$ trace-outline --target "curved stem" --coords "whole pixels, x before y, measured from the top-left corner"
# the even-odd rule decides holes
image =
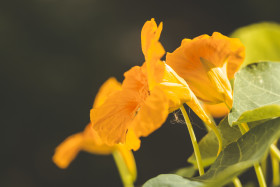
[[[273,154],[273,150],[280,152],[279,151],[277,147],[276,148],[277,140],[275,143],[271,145],[270,151],[272,167],[272,182],[273,186],[279,186],[280,182],[279,173],[279,161],[277,157],[280,155],[278,154],[277,156],[274,152]]]
[[[256,163],[255,162],[254,167],[257,177],[260,187],[265,187],[267,186],[266,183],[262,170],[259,164],[260,163]],[[249,127],[248,127],[247,123],[243,123],[238,125],[242,134],[244,134],[249,131]]]
[[[273,144],[270,146],[271,155],[272,153],[280,162],[280,152],[278,148]]]
[[[120,153],[117,148],[112,154],[116,163],[118,170],[120,174],[121,180],[122,178],[122,182],[124,186],[125,187],[134,187],[133,180],[134,182],[133,175],[132,177],[129,171],[123,158],[121,153]]]
[[[255,165],[254,163],[254,166],[257,177],[260,187],[266,187],[267,185],[266,186],[266,181],[265,181],[263,173],[261,168],[259,164],[260,163],[256,163]]]
[[[279,166],[280,156],[280,152],[276,145],[274,144],[273,143],[270,147],[271,160],[272,164],[272,170],[273,180],[272,182],[274,186],[278,186],[280,184],[279,173]]]
[[[242,187],[242,185],[238,177],[235,177],[235,179],[234,177],[232,181],[235,187]]]
[[[222,140],[221,135],[215,123],[207,113],[207,111],[203,109],[203,108],[199,103],[199,102],[194,95],[193,97],[193,101],[189,102],[186,102],[186,103],[197,115],[209,128],[213,130],[214,133],[218,140],[219,146],[218,154],[217,154],[218,156],[223,147],[223,143]]]
[[[218,140],[219,146],[218,152],[217,154],[218,156],[220,152],[221,152],[223,144],[222,139],[220,132],[217,127],[213,121],[209,122],[206,122],[208,123],[204,122],[212,129]]]
[[[267,156],[266,156],[261,160],[260,164],[264,175],[265,180],[267,180]]]
[[[196,158],[198,168],[200,176],[204,174],[204,170],[202,162],[201,156],[197,142],[192,126],[187,113],[183,105],[182,107],[181,105],[180,109],[182,113],[184,118],[189,132],[193,147],[195,156]]]

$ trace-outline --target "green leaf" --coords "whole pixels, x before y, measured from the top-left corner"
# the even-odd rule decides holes
[[[244,64],[243,62],[243,67],[249,64],[254,62],[265,61],[280,61],[280,25],[276,23],[262,22],[264,23],[259,23],[243,27],[235,31],[231,36],[232,37],[236,38],[240,38],[241,42],[245,45],[246,50],[246,54]]]
[[[197,170],[197,169],[192,166],[188,166],[188,167],[181,168],[173,172],[170,172],[180,176],[185,177],[193,177],[195,174]]]
[[[215,134],[211,131],[201,139],[199,143],[199,147],[201,154],[203,166],[206,167],[210,165],[215,161],[217,157],[218,147],[218,142]],[[235,141],[242,136],[238,127],[230,127],[228,123],[228,119],[226,116],[220,123],[218,127],[219,132],[220,131],[222,137],[223,147],[223,148],[227,146],[229,144]],[[196,159],[194,154],[193,154],[188,158],[188,162],[192,163],[193,165],[197,167],[197,164]]]
[[[233,106],[231,111],[228,117],[230,125],[234,125],[246,122],[249,122],[267,119],[280,116],[280,63],[265,62],[258,63],[249,65],[236,74],[235,78],[233,98]]]
[[[216,160],[207,172],[202,177],[192,178],[199,181],[204,182],[211,184],[210,186],[214,186],[218,184],[225,184],[233,179],[232,178],[242,173],[246,169],[250,167],[255,163],[260,161],[267,153],[271,144],[276,139],[280,136],[280,117],[272,120],[267,121],[253,128],[248,132],[239,138],[237,141],[230,144],[222,151]]]
[[[242,172],[251,167],[257,162],[259,162],[267,153],[271,144],[276,139],[280,136],[280,118],[276,118],[258,125],[242,136],[236,141],[229,144],[220,154],[216,160],[206,173],[202,176],[193,178],[185,179],[179,176],[169,175],[161,175],[155,178],[151,179],[145,183],[144,187],[152,187],[162,186],[175,187],[184,185],[193,186],[213,187],[220,186],[230,182],[233,178],[241,174]],[[192,183],[195,181],[200,183]]]
[[[143,186],[144,187],[187,187],[200,187],[204,186],[203,183],[195,181],[193,181],[189,180],[177,175],[173,174],[162,174],[158,176],[147,181]]]

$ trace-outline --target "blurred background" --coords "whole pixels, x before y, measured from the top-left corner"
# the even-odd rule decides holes
[[[1,0],[0,5],[0,75],[1,93],[0,180],[0,186],[7,187],[55,187],[94,186],[99,187],[121,186],[121,181],[112,156],[99,156],[81,152],[67,170],[62,170],[55,166],[51,159],[54,152],[55,147],[71,134],[81,131],[89,121],[89,113],[95,96],[102,83],[111,76],[116,77],[119,81],[123,81],[123,73],[136,65],[141,65],[144,59],[141,51],[140,38],[141,29],[145,21],[155,18],[157,22],[163,21],[163,32],[160,40],[167,51],[171,52],[177,48],[184,37],[192,38],[205,33],[210,35],[215,30],[227,35],[238,28],[249,24],[264,21],[271,21],[280,22],[280,16],[279,11],[280,1],[249,0],[231,1],[218,0],[214,1],[197,1],[193,0],[175,1],[145,1],[65,0]],[[174,116],[170,115],[166,123],[158,130],[146,138],[142,138],[142,145],[140,150],[135,153],[138,169],[138,178],[135,184],[140,185],[147,180],[161,173],[166,173],[187,165],[186,160],[192,153],[192,148],[187,129],[184,124],[174,124]],[[191,118],[199,140],[206,132],[202,124],[195,115],[191,114]],[[248,179],[243,177],[243,182]]]

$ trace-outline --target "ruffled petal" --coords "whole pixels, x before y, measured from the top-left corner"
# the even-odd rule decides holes
[[[120,83],[113,77],[111,77],[104,83],[103,84],[100,88],[95,98],[95,100],[93,106],[93,107],[97,107],[103,104],[108,97],[116,91],[122,90],[121,89],[121,83]]]
[[[107,145],[103,143],[101,139],[97,133],[93,128],[91,123],[89,123],[83,132],[83,138],[84,138],[81,146],[83,151],[90,152],[88,153],[96,154],[107,155],[112,153],[112,151],[116,149],[116,145],[110,146]]]
[[[109,145],[113,145],[119,143],[124,143],[127,129],[133,118],[135,114],[135,110],[138,105],[137,101],[135,101],[132,95],[123,91],[119,91],[121,92],[116,93],[108,98],[103,105],[99,106],[101,107],[93,108],[90,112],[90,118],[94,128],[99,135],[101,139],[105,144]]]
[[[169,105],[169,101],[165,94],[164,93],[160,88],[156,87],[150,94],[147,98],[144,104],[142,105],[134,119],[130,127],[135,133],[136,137],[140,137],[144,136],[145,137],[147,136],[160,127],[165,121],[169,113],[168,110]]]
[[[135,66],[125,73],[125,79],[122,85],[122,90],[117,92],[109,97],[104,104],[91,110],[91,120],[93,127],[101,137],[102,141],[109,145],[113,145],[119,143],[125,143],[127,130],[129,127],[131,122],[135,116],[137,110],[145,100],[148,95],[148,85],[146,76],[143,72],[141,67]]]
[[[220,68],[224,70],[228,78],[232,78],[243,62],[245,54],[245,49],[241,42],[237,39],[228,38],[219,33],[215,32],[212,36],[204,35],[197,37],[192,40],[188,39],[184,39],[180,47],[176,49],[173,53],[168,53],[166,59],[166,63],[172,67],[178,74],[180,76],[185,79],[188,84],[198,98],[203,101],[209,103],[218,103],[223,102],[224,98],[222,94],[217,92],[216,86],[212,84],[207,73],[208,73],[208,69],[206,69],[201,62],[201,58],[205,59],[206,62],[210,62],[216,67]],[[225,66],[228,69],[223,69]]]

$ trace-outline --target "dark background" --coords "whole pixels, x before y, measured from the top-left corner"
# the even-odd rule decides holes
[[[279,6],[280,1],[251,0],[229,1],[224,0],[210,1],[189,0],[181,1],[151,1],[61,0],[1,0],[0,5],[0,60],[1,92],[0,181],[0,187],[38,187],[105,186],[121,186],[121,182],[112,156],[98,156],[81,152],[67,170],[61,170],[54,165],[51,160],[55,147],[69,135],[83,130],[84,126],[89,122],[89,110],[100,85],[108,78],[113,76],[122,81],[124,72],[135,65],[141,65],[144,59],[141,51],[140,40],[140,32],[144,22],[154,17],[158,23],[163,20],[164,27],[161,40],[167,52],[171,52],[179,46],[181,40],[185,37],[192,38],[201,34],[210,34],[214,31],[218,31],[226,35],[231,33],[236,28],[260,21],[273,21],[280,22]],[[140,185],[150,178],[154,177],[161,173],[167,173],[178,168],[186,166],[186,160],[192,152],[190,139],[185,125],[172,123],[173,118],[172,114],[163,127],[146,138],[142,138],[142,145],[140,150],[135,153],[138,169],[138,179],[136,184]],[[206,133],[197,117],[190,115],[199,139]],[[243,181],[247,180],[246,176]]]

